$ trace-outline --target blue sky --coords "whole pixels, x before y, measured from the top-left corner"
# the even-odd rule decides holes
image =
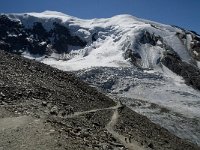
[[[85,19],[94,18],[109,17],[120,14],[130,14],[142,18],[167,24],[175,25],[191,30],[195,31],[200,34],[200,0],[0,0],[0,13],[8,13],[31,12],[41,12],[47,10],[51,10],[58,11],[74,16]]]

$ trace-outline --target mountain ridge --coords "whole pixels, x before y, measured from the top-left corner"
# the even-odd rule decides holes
[[[193,86],[195,88],[200,89],[200,81],[195,80],[193,76],[198,76],[200,60],[200,37],[193,32],[182,30],[182,29],[166,25],[139,19],[130,15],[120,15],[105,19],[101,19],[83,20],[57,12],[46,11],[42,13],[33,13],[11,14],[1,16],[2,28],[5,31],[1,33],[1,41],[0,48],[10,51],[18,53],[22,55],[39,55],[44,63],[53,63],[57,66],[56,61],[46,59],[42,56],[63,60],[70,60],[62,62],[64,66],[69,66],[64,70],[73,70],[70,66],[77,63],[78,69],[88,68],[93,66],[90,62],[92,59],[94,66],[112,67],[127,66],[131,66],[131,65],[145,69],[157,69],[162,72],[161,65],[164,65],[177,74],[181,76],[186,80],[186,84]],[[15,25],[10,27],[11,29],[6,29],[6,19],[9,23],[9,17],[13,19]],[[192,71],[182,73],[187,67],[188,64]],[[175,63],[181,63],[180,67],[176,69]],[[99,60],[103,63],[98,63]],[[81,67],[80,61],[83,65]]]

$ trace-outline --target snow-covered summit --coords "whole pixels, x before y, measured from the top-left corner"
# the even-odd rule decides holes
[[[157,66],[156,61],[162,57],[162,52],[167,49],[162,48],[163,45],[166,45],[174,50],[180,56],[182,60],[189,63],[192,61],[198,65],[197,61],[190,57],[190,52],[187,46],[191,39],[192,41],[192,33],[187,35],[186,39],[180,39],[177,35],[177,33],[186,34],[182,29],[150,21],[137,18],[130,15],[121,15],[115,16],[111,18],[97,19],[85,20],[70,16],[59,12],[53,11],[46,11],[41,13],[31,13],[13,14],[7,15],[11,18],[15,19],[19,19],[27,28],[31,28],[34,22],[41,22],[45,29],[49,30],[53,28],[53,23],[56,22],[60,23],[71,31],[72,34],[77,36],[83,39],[87,42],[87,46],[83,48],[77,50],[77,48],[72,48],[72,50],[70,54],[75,53],[76,57],[71,58],[70,61],[64,63],[65,70],[69,70],[69,67],[75,63],[83,64],[81,66],[76,64],[77,68],[74,67],[75,70],[83,68],[87,68],[97,66],[110,66],[115,67],[124,66],[128,66],[131,64],[123,58],[123,56],[127,49],[131,49],[134,53],[138,53],[141,57],[140,66],[144,68],[152,68]],[[146,32],[148,32],[149,36],[148,38],[153,38],[153,36],[158,38],[154,47],[150,46],[146,43],[141,45],[138,40]],[[92,36],[96,36],[95,42],[92,42]],[[90,63],[92,58],[93,62],[94,63]],[[72,51],[75,49],[77,51]],[[194,53],[194,55],[199,52]]]
[[[85,20],[74,17],[55,11],[45,11],[41,13],[36,13],[6,14],[7,17],[13,20],[19,21],[25,29],[27,33],[22,36],[26,38],[23,45],[29,45],[23,47],[17,46],[11,49],[21,53],[27,57],[34,57],[43,62],[64,70],[74,70],[85,69],[93,67],[129,67],[133,66],[144,69],[152,69],[163,72],[162,66],[163,64],[180,75],[174,68],[173,63],[179,61],[185,63],[194,67],[195,69],[200,67],[200,37],[193,32],[176,27],[162,24],[138,18],[127,14],[114,16],[110,18],[94,19],[89,19]],[[13,33],[13,31],[7,31],[4,36],[17,37],[21,33]],[[30,49],[30,41],[32,45]],[[180,66],[182,70],[184,67]]]

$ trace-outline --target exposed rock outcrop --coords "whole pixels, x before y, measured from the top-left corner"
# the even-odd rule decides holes
[[[186,83],[186,84],[190,85],[195,88],[199,90],[200,90],[200,70],[195,66],[182,61],[178,55],[177,56],[176,52],[170,51],[166,51],[164,54],[163,58],[161,60],[162,64],[163,64],[171,70],[177,74],[183,77]]]
[[[156,46],[156,44],[159,39],[159,37],[154,35],[155,34],[151,34],[147,31],[143,31],[141,34],[141,38],[140,38],[139,42],[143,44],[149,44],[153,46]]]
[[[64,53],[68,53],[69,51],[69,46],[77,46],[82,47],[86,46],[87,43],[77,36],[72,34],[67,27],[64,26],[55,22],[53,23],[53,27],[54,28],[49,31],[46,30],[40,22],[34,22],[32,27],[30,28],[26,28],[22,25],[20,21],[10,19],[5,15],[0,15],[0,48],[12,53],[21,54],[24,52],[27,52],[31,54],[46,55],[50,55],[54,52],[59,54]]]

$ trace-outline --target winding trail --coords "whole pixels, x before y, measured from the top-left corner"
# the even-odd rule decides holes
[[[118,105],[111,107],[98,109],[88,110],[89,111],[76,112],[70,115],[68,115],[64,118],[72,118],[82,115],[95,112],[105,110],[115,110],[121,107],[121,104],[119,103],[116,104]]]
[[[117,121],[119,117],[118,108],[121,108],[119,107],[116,109],[115,109],[112,117],[109,123],[107,124],[106,128],[108,131],[108,132],[112,134],[114,138],[121,142],[125,147],[131,150],[144,150],[144,148],[143,148],[140,146],[139,146],[137,142],[133,141],[129,142],[131,141],[128,142],[128,140],[125,140],[129,138],[122,135],[121,136],[118,132],[114,131],[114,127],[117,123]]]
[[[114,127],[117,123],[118,117],[119,119],[119,114],[118,109],[122,107],[123,107],[119,101],[116,106],[105,108],[100,109],[96,109],[80,112],[75,112],[74,114],[66,116],[65,118],[73,118],[78,116],[81,115],[94,112],[105,110],[113,110],[113,114],[110,121],[106,126],[107,131],[117,140],[127,148],[130,150],[144,150],[144,148],[140,146],[139,145],[137,142],[132,140],[131,142],[127,140],[129,138],[122,135],[115,131],[114,132]]]

